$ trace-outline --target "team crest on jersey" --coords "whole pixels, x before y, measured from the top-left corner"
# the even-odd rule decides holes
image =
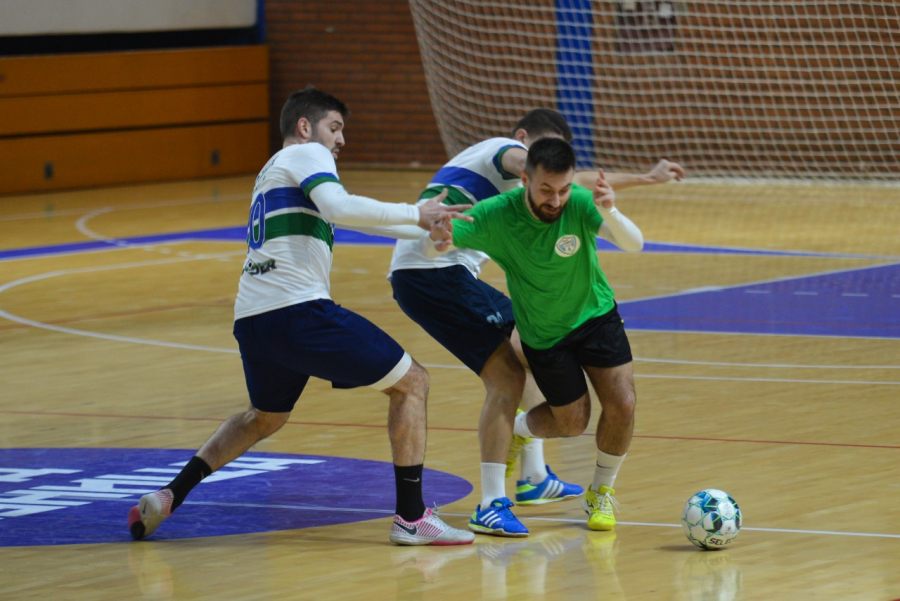
[[[558,239],[555,244],[555,250],[558,255],[564,258],[573,256],[579,249],[581,244],[578,236],[572,235],[565,235]]]

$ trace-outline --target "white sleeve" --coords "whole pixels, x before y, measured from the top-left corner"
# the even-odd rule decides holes
[[[428,233],[416,225],[400,225],[378,226],[350,226],[344,225],[345,228],[360,232],[367,234],[380,236],[397,239],[416,240]]]
[[[310,197],[325,219],[338,225],[353,226],[415,225],[419,222],[419,208],[413,205],[384,203],[365,197],[348,194],[341,184],[334,182],[324,182],[310,191]]]
[[[637,252],[642,250],[644,242],[642,233],[638,227],[615,207],[609,210],[600,206],[599,210],[604,220],[599,228],[598,236],[614,244],[623,250],[630,252]]]

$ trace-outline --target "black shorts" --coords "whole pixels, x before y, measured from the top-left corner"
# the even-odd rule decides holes
[[[615,306],[610,312],[589,320],[577,328],[555,345],[547,349],[537,350],[522,344],[524,353],[538,387],[551,406],[565,406],[581,398],[588,391],[582,366],[610,368],[626,364],[633,360],[630,345],[624,329],[624,323]]]
[[[511,302],[503,293],[473,276],[465,266],[457,265],[432,269],[406,269],[394,271],[391,276],[393,296],[405,314],[418,324],[429,334],[475,373],[480,374],[487,360],[511,334],[515,324]]]

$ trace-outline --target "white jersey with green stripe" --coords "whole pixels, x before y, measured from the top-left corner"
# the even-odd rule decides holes
[[[363,197],[347,194],[339,181],[333,156],[326,147],[318,143],[291,144],[274,155],[259,173],[253,190],[247,233],[248,250],[240,280],[235,307],[235,320],[312,300],[330,298],[330,271],[333,259],[334,223],[352,226],[413,225],[419,221],[419,211],[415,206],[404,204],[387,204]]]
[[[471,146],[451,159],[435,174],[420,198],[420,203],[440,193],[444,188],[448,188],[448,197],[445,204],[473,204],[521,186],[520,174],[510,174],[503,169],[501,160],[504,153],[511,148],[528,149],[517,140],[509,138],[492,138]],[[402,269],[431,269],[459,265],[464,266],[477,278],[483,265],[488,258],[483,252],[467,249],[457,249],[436,257],[429,257],[424,254],[419,241],[409,240],[398,240],[393,253],[390,272]]]

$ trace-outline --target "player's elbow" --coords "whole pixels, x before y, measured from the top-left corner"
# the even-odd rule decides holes
[[[637,236],[633,237],[623,243],[620,247],[623,250],[627,252],[639,252],[643,250],[644,244],[644,240],[642,234]]]

